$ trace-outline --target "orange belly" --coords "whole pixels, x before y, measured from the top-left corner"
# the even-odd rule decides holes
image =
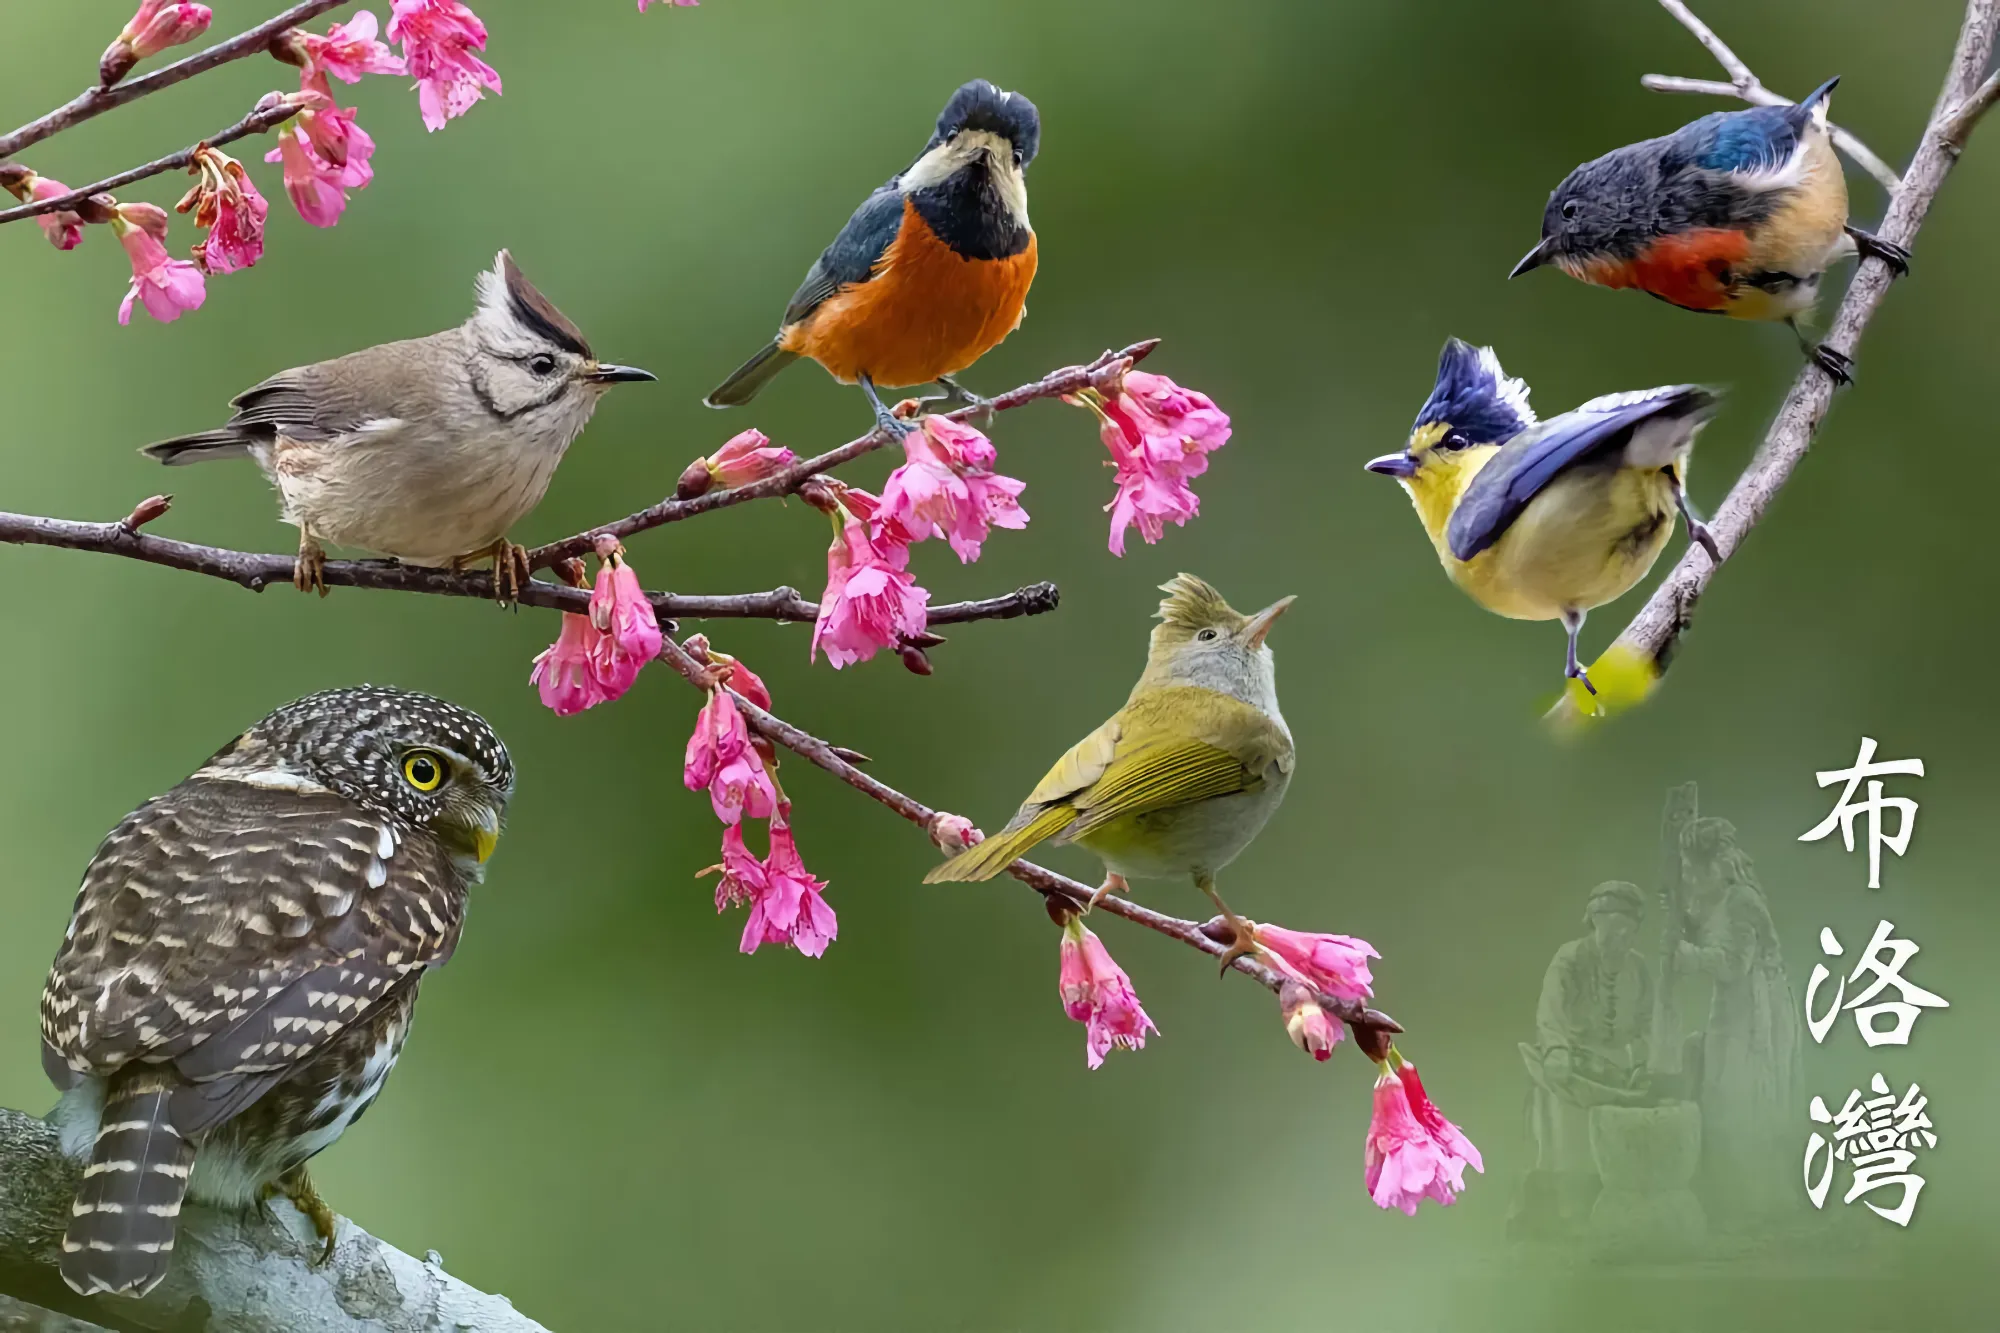
[[[906,199],[902,227],[868,281],[843,287],[804,319],[782,330],[778,341],[784,350],[813,358],[838,379],[852,384],[864,373],[881,386],[920,385],[969,367],[1020,324],[1038,260],[1033,234],[1024,252],[999,260],[966,260],[939,239]]]
[[[1749,254],[1749,239],[1743,232],[1720,229],[1701,229],[1659,238],[1631,262],[1594,264],[1582,275],[1587,281],[1610,288],[1637,288],[1678,306],[1699,311],[1718,311],[1729,306],[1735,294],[1732,272]]]

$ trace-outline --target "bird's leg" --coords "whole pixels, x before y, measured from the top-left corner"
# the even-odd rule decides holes
[[[490,558],[493,562],[493,580],[495,601],[503,606],[516,603],[520,589],[532,578],[527,549],[502,537],[489,547],[453,558],[450,566],[453,572],[462,572],[471,563]]]
[[[1787,319],[1786,323],[1793,331],[1805,356],[1823,370],[1834,382],[1837,387],[1852,385],[1854,364],[1850,357],[1821,343],[1813,344],[1799,327],[1795,319]]]
[[[1859,258],[1876,258],[1885,263],[1898,278],[1909,273],[1911,258],[1910,252],[1902,246],[1884,240],[1870,232],[1848,224],[1844,229],[1847,235],[1854,241]]]
[[[1579,610],[1565,610],[1560,618],[1567,632],[1567,647],[1565,673],[1566,679],[1576,679],[1581,681],[1588,692],[1594,696],[1597,692],[1580,661],[1578,649],[1580,633],[1586,618],[1586,612]]]
[[[1219,896],[1213,872],[1200,872],[1195,877],[1196,886],[1209,897],[1230,927],[1234,936],[1233,941],[1221,956],[1221,970],[1225,975],[1236,958],[1255,955],[1261,952],[1252,923],[1236,915]]]
[[[1690,540],[1699,545],[1705,550],[1714,564],[1719,565],[1723,558],[1713,534],[1704,522],[1697,517],[1687,496],[1685,485],[1675,478],[1673,485],[1676,505],[1687,527]]]
[[[1123,876],[1107,870],[1104,881],[1093,893],[1082,910],[1087,913],[1096,907],[1101,899],[1107,895],[1114,893],[1124,896],[1129,890],[1127,881]]]
[[[298,555],[294,563],[293,583],[298,590],[306,592],[316,591],[324,598],[328,591],[324,578],[325,552],[311,532],[302,527]]]
[[[330,1261],[335,1251],[337,1215],[318,1193],[302,1162],[263,1188],[263,1198],[286,1197],[313,1225],[315,1232],[323,1243],[322,1253],[310,1265],[318,1268]]]
[[[994,401],[970,390],[961,384],[954,376],[941,375],[936,378],[936,383],[946,390],[946,401],[961,407],[974,408],[974,419],[981,429],[990,429],[995,410]]]
[[[866,395],[874,411],[877,427],[894,439],[901,440],[915,428],[913,424],[896,417],[881,401],[872,378],[865,374],[858,376],[858,383]]]

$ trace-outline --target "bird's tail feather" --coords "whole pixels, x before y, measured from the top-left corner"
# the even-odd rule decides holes
[[[774,340],[741,366],[703,400],[705,405],[715,409],[748,404],[768,381],[798,357],[796,353],[784,351]]]
[[[60,1273],[67,1284],[81,1294],[118,1293],[141,1297],[158,1285],[170,1266],[178,1219],[197,1149],[172,1124],[169,1108],[174,1078],[163,1070],[140,1069],[117,1077],[107,1092],[90,1162],[77,1192],[61,1248]]]
[[[972,846],[930,871],[925,877],[924,883],[953,882],[978,882],[992,879],[1036,846],[1061,831],[1076,819],[1077,811],[1065,805],[1051,805],[1025,821],[1017,821],[988,839]]]
[[[249,457],[250,445],[242,434],[231,430],[215,430],[170,439],[147,446],[140,452],[168,466],[175,466],[218,459]]]

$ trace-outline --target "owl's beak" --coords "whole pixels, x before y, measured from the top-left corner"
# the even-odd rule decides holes
[[[481,828],[473,831],[474,850],[477,860],[482,864],[489,859],[497,845],[499,834],[497,829]]]

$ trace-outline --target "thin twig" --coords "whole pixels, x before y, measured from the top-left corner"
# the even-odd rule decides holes
[[[1972,130],[1984,114],[2000,101],[2000,71],[1996,71],[1953,111],[1943,131],[1946,142],[1962,150]]]
[[[140,78],[127,80],[107,89],[96,84],[66,104],[0,137],[0,159],[10,158],[26,148],[103,113],[227,63],[266,51],[275,36],[342,5],[348,0],[305,0],[271,19],[225,41]]]
[[[779,718],[732,690],[732,697],[751,728],[820,767],[927,832],[940,812],[872,777],[845,759],[827,742]],[[1116,895],[1106,895],[1097,903],[1097,909],[1170,937],[1212,957],[1221,957],[1228,947],[1203,929],[1219,925],[1172,917]],[[1056,895],[1080,910],[1092,898],[1092,887],[1022,859],[1009,866],[1009,873],[1045,896]],[[1320,992],[1317,1003],[1352,1027],[1399,1033],[1402,1029],[1391,1017],[1358,1002]],[[699,689],[713,688],[715,676],[670,638],[664,645],[662,659]],[[1287,978],[1250,956],[1239,956],[1230,966],[1276,994]]]
[[[1954,54],[1930,120],[1878,233],[1885,240],[1910,249],[1933,201],[1959,156],[1958,117],[1981,96],[2000,21],[2000,0],[1969,0]],[[1809,361],[1795,380],[1758,450],[1708,524],[1726,563],[1750,535],[1808,450],[1831,405],[1835,386],[1825,371]],[[1692,546],[1620,634],[1616,643],[1664,673],[1700,599],[1719,568],[1697,544]],[[1832,322],[1825,344],[1851,357],[1895,277],[1885,261],[1864,259]],[[1579,711],[1567,693],[1548,714],[1551,721],[1578,721]]]
[[[690,500],[668,499],[619,520],[531,550],[530,568],[543,568],[590,551],[598,537],[607,535],[622,539],[647,530],[748,501],[790,495],[811,478],[889,444],[891,438],[879,428],[854,441],[798,463],[763,480],[740,487],[715,491]],[[1088,364],[1057,369],[1041,379],[1012,389],[990,401],[997,412],[1107,383],[1156,349],[1159,339],[1148,339],[1116,352],[1107,351]],[[977,414],[980,409],[970,406],[943,415],[962,420]]]
[[[1660,4],[1682,24],[1710,52],[1729,75],[1732,82],[1740,92],[1762,87],[1753,72],[1727,45],[1680,0],[1660,0]]]
[[[95,195],[111,191],[140,180],[188,167],[202,148],[223,146],[254,134],[263,133],[297,115],[298,108],[279,101],[269,101],[279,95],[274,93],[261,100],[259,106],[237,123],[201,141],[193,146],[72,191],[67,195],[36,201],[0,211],[0,224],[72,208]]]
[[[1758,84],[1745,89],[1726,82],[1650,74],[1646,74],[1639,80],[1646,89],[1657,92],[1735,97],[1754,105],[1777,107],[1796,105],[1792,101]],[[1892,195],[1902,182],[1896,172],[1855,135],[1837,125],[1830,125],[1834,144]]]

